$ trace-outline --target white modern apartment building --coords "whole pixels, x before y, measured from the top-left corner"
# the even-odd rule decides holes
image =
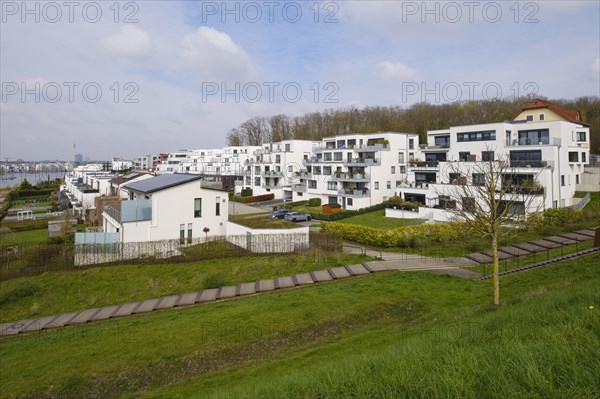
[[[121,243],[178,239],[187,242],[198,238],[202,239],[213,236],[224,236],[228,217],[228,198],[226,192],[202,187],[201,183],[202,177],[198,175],[182,174],[165,174],[128,184],[123,187],[129,194],[129,200],[120,201],[117,205],[106,205],[103,214],[103,232],[108,233],[118,233]]]
[[[396,194],[396,188],[407,181],[407,162],[418,155],[419,147],[419,134],[386,132],[382,133],[340,135],[323,139],[309,157],[305,157],[302,162],[303,168],[296,175],[297,179],[292,187],[294,201],[311,198],[320,198],[322,203],[338,203],[345,209],[358,209],[381,203]]]
[[[526,212],[568,206],[572,205],[573,196],[584,172],[584,165],[589,161],[589,128],[583,124],[562,120],[546,120],[536,120],[518,119],[508,122],[452,127],[446,130],[428,131],[428,144],[421,148],[419,159],[408,166],[409,184],[401,187],[397,194],[408,201],[418,201],[428,206],[445,206],[439,200],[449,200],[446,195],[455,192],[451,186],[457,184],[477,185],[483,182],[484,177],[476,164],[492,160],[505,160],[510,162],[510,167],[503,179],[503,184],[519,188],[526,180],[530,186],[538,188],[528,190],[529,209],[522,209]]]
[[[280,142],[268,143],[253,151],[253,156],[246,160],[242,174],[244,180],[236,185],[236,192],[240,191],[242,187],[252,188],[254,195],[268,194],[272,193],[277,200],[285,198],[291,201],[293,197],[294,186],[299,182],[298,174],[303,168],[303,161],[310,158],[314,148],[319,145],[319,141],[299,140],[285,140]]]

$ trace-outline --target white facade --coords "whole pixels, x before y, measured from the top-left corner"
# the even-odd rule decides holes
[[[146,192],[137,188],[142,184],[152,184],[154,179],[160,179],[164,176],[159,176],[134,184],[127,185],[123,188],[129,192],[129,200],[120,202],[120,209],[116,209],[109,206],[104,210],[104,233],[119,233],[121,242],[135,242],[197,238],[201,239],[213,236],[224,236],[228,217],[228,198],[226,192],[201,187],[201,181],[199,176],[194,176],[188,181],[172,185],[166,184],[164,188],[160,188]],[[209,229],[208,233],[204,232],[205,227]],[[174,175],[179,177],[188,175]]]
[[[480,177],[472,173],[475,165],[488,159],[509,159],[511,164],[512,184],[518,185],[527,180],[539,183],[544,189],[531,194],[532,198],[529,211],[570,206],[577,186],[581,181],[585,166],[589,159],[589,128],[571,122],[561,121],[524,122],[520,121],[453,127],[449,129],[428,132],[428,143],[421,148],[418,161],[409,165],[409,184],[400,187],[397,194],[407,200],[421,202],[429,206],[439,205],[439,196],[452,192],[451,184],[475,184]]]
[[[301,169],[295,173],[291,188],[293,201],[315,198],[320,198],[322,204],[337,203],[345,209],[358,209],[381,203],[395,194],[396,187],[407,179],[406,162],[417,155],[419,147],[419,139],[417,134],[387,132],[383,133],[341,135],[324,139],[313,146],[312,153],[308,156],[303,156]]]

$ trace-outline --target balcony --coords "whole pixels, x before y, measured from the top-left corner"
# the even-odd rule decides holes
[[[279,183],[264,183],[260,186],[263,188],[270,189],[277,189],[282,188],[282,185]]]
[[[374,158],[357,158],[349,160],[347,159],[343,161],[343,164],[347,166],[372,166],[379,165],[381,164],[380,159]]]
[[[332,175],[330,181],[340,181],[361,182],[367,182],[371,180],[371,176],[368,174],[356,174],[344,173],[340,173],[336,175]]]
[[[426,170],[437,169],[439,165],[439,161],[427,161],[423,162],[413,162],[409,164],[409,169],[413,170],[417,170],[421,169],[422,170]]]
[[[306,166],[307,165],[319,164],[324,162],[322,158],[312,158],[308,159],[303,159],[302,164]]]
[[[313,174],[308,172],[295,172],[294,175],[295,178],[302,179],[311,179],[313,178]]]
[[[307,188],[305,185],[301,184],[295,184],[297,185],[292,185],[292,191],[297,192],[307,192]]]
[[[530,146],[544,146],[548,145],[555,146],[561,146],[561,138],[542,138],[537,140],[526,138],[522,138],[518,140],[514,140],[511,142],[506,144],[507,147]]]
[[[105,205],[104,214],[110,217],[118,223],[137,222],[151,220],[152,218],[152,205],[150,199],[139,200],[121,201],[118,206]]]
[[[420,144],[419,147],[421,150],[428,151],[435,151],[437,150],[442,151],[446,151],[450,148],[450,144]]]
[[[358,198],[369,197],[370,193],[368,189],[364,188],[347,188],[345,189],[343,188],[338,190],[338,195],[348,197]]]
[[[283,176],[282,172],[278,171],[263,171],[262,173],[261,171],[261,176],[266,177],[275,177],[279,178],[283,177]]]
[[[356,146],[354,147],[354,151],[359,152],[369,152],[385,150],[390,150],[390,145],[388,144],[375,143],[375,144],[368,145]]]
[[[511,160],[510,163],[510,167],[513,168],[545,168],[549,166],[549,165],[548,161],[532,160]]]

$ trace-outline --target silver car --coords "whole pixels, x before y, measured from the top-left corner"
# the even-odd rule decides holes
[[[306,214],[298,212],[290,212],[284,216],[285,221],[297,222],[306,221],[310,221],[312,217],[308,214]]]

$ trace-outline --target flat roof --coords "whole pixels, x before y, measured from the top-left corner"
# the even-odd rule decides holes
[[[125,185],[124,188],[130,190],[148,194],[190,182],[203,179],[201,175],[184,174],[176,173],[174,174],[164,174],[140,181]]]

